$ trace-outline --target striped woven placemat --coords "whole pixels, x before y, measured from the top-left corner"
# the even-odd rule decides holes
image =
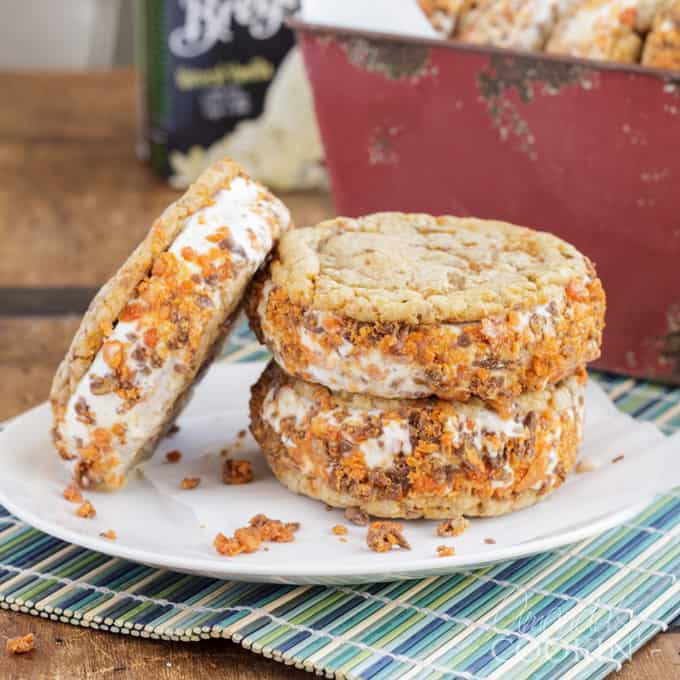
[[[83,626],[138,636],[190,641],[210,637],[227,637],[258,653],[333,677],[370,679],[477,678],[602,678],[617,667],[680,612],[680,492],[660,497],[631,522],[573,546],[446,577],[346,587],[294,586],[232,582],[185,575],[116,559],[69,544],[35,530],[4,511],[0,512],[0,606]],[[621,409],[641,419],[654,421],[667,434],[680,427],[680,389],[598,373],[597,377]],[[243,328],[225,351],[225,361],[253,360],[267,356]]]

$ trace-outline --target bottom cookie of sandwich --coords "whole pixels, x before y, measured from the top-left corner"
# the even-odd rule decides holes
[[[289,489],[337,507],[356,507],[378,517],[440,519],[458,515],[489,516],[504,514],[535,504],[560,486],[574,465],[582,434],[585,374],[582,369],[555,386],[520,396],[512,404],[510,417],[503,418],[478,399],[463,404],[434,398],[413,400],[385,399],[338,392],[290,377],[272,361],[253,388],[250,405],[251,429],[276,477]]]

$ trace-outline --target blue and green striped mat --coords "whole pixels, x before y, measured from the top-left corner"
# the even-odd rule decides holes
[[[138,636],[190,641],[211,637],[227,637],[260,654],[332,677],[383,679],[461,678],[469,680],[523,678],[603,678],[680,613],[680,492],[661,496],[632,522],[570,547],[454,575],[413,581],[344,587],[292,586],[221,581],[154,569],[73,546],[35,530],[3,511],[0,517],[0,606],[78,625]],[[622,410],[655,423],[668,434],[680,427],[680,391],[664,386],[607,375],[596,376]],[[252,360],[266,356],[243,329],[227,348],[225,360]]]

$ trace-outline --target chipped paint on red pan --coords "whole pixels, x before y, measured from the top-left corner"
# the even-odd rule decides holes
[[[680,75],[657,70],[431,40],[401,39],[379,34],[319,27],[295,21],[312,87],[337,209],[340,214],[358,215],[381,210],[419,211],[496,218],[554,232],[579,247],[595,261],[608,293],[608,313],[603,356],[597,366],[619,372],[680,382]]]

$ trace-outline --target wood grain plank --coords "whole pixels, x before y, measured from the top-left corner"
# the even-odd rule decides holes
[[[0,287],[0,317],[55,316],[61,316],[69,314],[83,315],[96,292],[97,288],[72,287],[52,287],[48,288],[34,287]]]
[[[311,677],[308,673],[273,661],[248,651],[227,640],[216,639],[192,643],[161,641],[113,634],[51,621],[21,613],[3,611],[0,614],[0,678],[16,680],[53,679],[84,680],[116,678],[167,680],[187,679],[196,680],[298,680]],[[8,638],[26,634],[31,631],[36,637],[36,648],[24,656],[10,656],[5,651],[5,642]]]

